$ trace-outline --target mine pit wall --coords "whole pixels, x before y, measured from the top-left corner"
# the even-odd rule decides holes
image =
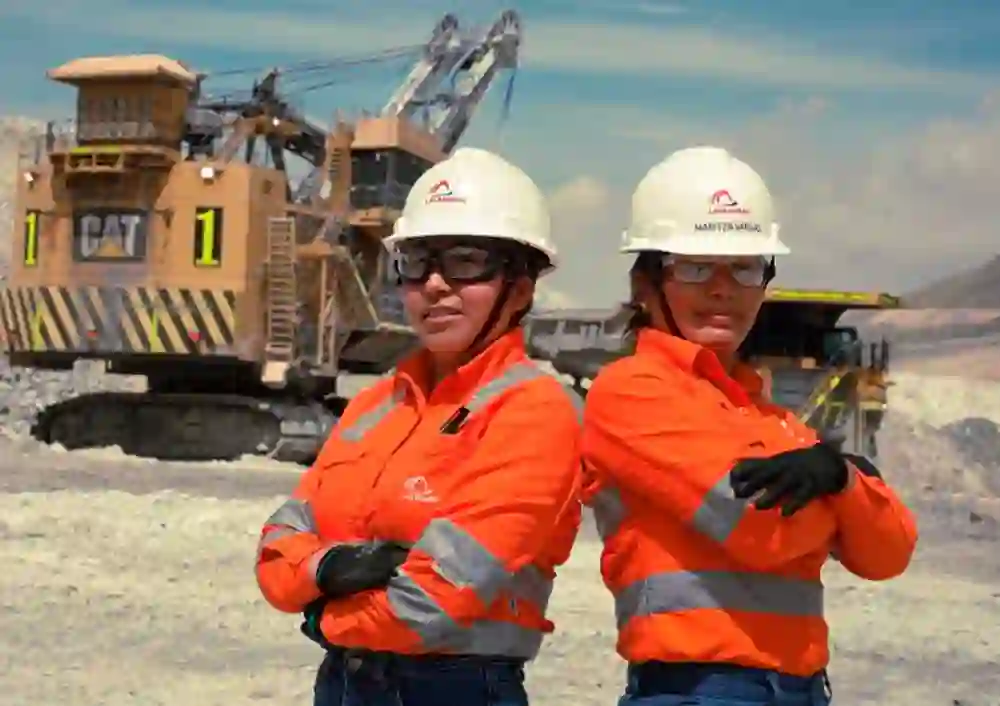
[[[203,163],[181,162],[159,178],[132,185],[120,179],[118,189],[66,188],[62,178],[45,175],[32,184],[19,183],[18,202],[25,205],[16,215],[12,241],[13,270],[0,299],[0,314],[12,352],[79,354],[89,358],[111,354],[196,354],[259,360],[263,346],[263,292],[267,218],[285,215],[286,180],[280,171],[232,163],[219,170],[213,180],[201,177]]]

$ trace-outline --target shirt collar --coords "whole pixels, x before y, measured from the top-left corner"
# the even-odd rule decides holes
[[[469,393],[498,376],[512,364],[527,359],[523,329],[519,327],[499,337],[471,360],[443,379],[429,392],[430,354],[426,349],[422,349],[402,361],[397,367],[396,377],[418,398],[429,403],[450,403],[462,401]]]
[[[749,365],[743,362],[737,362],[731,373],[727,374],[715,353],[711,350],[687,340],[656,329],[645,328],[638,331],[636,351],[637,355],[646,355],[668,359],[672,364],[687,373],[708,380],[732,397],[734,384],[744,396],[758,400],[763,390],[763,381],[759,374]]]

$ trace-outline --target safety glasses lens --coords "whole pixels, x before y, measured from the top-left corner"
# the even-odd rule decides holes
[[[694,261],[676,260],[671,255],[664,259],[664,266],[669,268],[673,279],[683,283],[692,284],[700,284],[709,281],[718,268],[725,269],[734,280],[741,285],[749,287],[761,286],[764,282],[768,263],[763,259],[751,262],[732,262]]]
[[[694,284],[707,282],[712,276],[718,265],[711,263],[676,262],[671,265],[671,269],[673,278],[681,282]]]
[[[398,272],[403,279],[412,282],[425,281],[435,269],[446,279],[457,281],[470,281],[492,277],[496,270],[497,261],[492,252],[486,249],[472,246],[453,246],[442,250],[414,249],[401,252],[397,255],[396,263]]]
[[[440,253],[438,259],[441,266],[442,276],[458,280],[479,278],[490,272],[494,264],[494,259],[491,252],[485,249],[465,246],[457,246],[446,250]]]
[[[763,284],[766,271],[766,262],[752,265],[735,265],[730,268],[730,272],[734,279],[740,284],[744,286],[751,287],[761,286]]]

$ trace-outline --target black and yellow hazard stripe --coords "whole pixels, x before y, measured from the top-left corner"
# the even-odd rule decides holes
[[[182,354],[231,353],[235,342],[235,314],[236,292],[229,290],[129,287],[12,287],[0,291],[0,316],[7,334],[9,349],[14,352],[81,352]]]

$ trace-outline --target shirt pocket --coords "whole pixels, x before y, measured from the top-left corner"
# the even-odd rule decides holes
[[[337,435],[325,444],[317,458],[315,464],[321,471],[347,465],[356,464],[366,455],[366,445],[361,442],[344,440]]]
[[[760,422],[762,440],[765,444],[767,451],[766,456],[771,456],[788,451],[806,448],[814,444],[814,437],[810,436],[806,428],[794,422],[788,422],[776,414],[761,413]]]
[[[478,425],[471,424],[455,434],[446,434],[442,433],[429,440],[426,447],[422,452],[422,456],[427,475],[441,479],[442,485],[460,474],[456,472],[456,468],[460,466],[475,453],[485,430]]]
[[[461,429],[457,434],[436,433],[420,439],[419,446],[404,454],[408,460],[405,469],[397,469],[385,475],[393,479],[387,486],[378,488],[377,504],[402,502],[406,505],[418,504],[433,516],[447,507],[461,490],[463,475],[461,466],[475,453],[481,434],[475,427]]]
[[[365,504],[371,492],[371,483],[366,479],[369,474],[367,467],[368,454],[362,444],[346,442],[338,440],[326,446],[316,462],[319,477],[314,514],[322,537],[332,539],[351,539],[359,537],[361,521]]]

